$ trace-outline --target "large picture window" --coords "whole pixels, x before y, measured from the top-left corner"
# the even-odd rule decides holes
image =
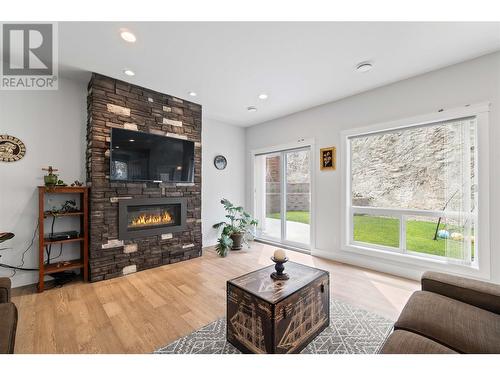
[[[419,257],[431,257],[455,263],[470,265],[476,261],[478,250],[476,243],[478,210],[477,119],[473,116],[391,130],[351,135],[346,138],[349,161],[349,188],[348,217],[350,221],[348,229],[349,243],[359,247],[403,253]]]

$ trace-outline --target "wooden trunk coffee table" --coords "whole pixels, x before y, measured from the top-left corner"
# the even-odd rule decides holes
[[[285,271],[289,276],[289,280],[274,280],[270,276],[274,269],[274,265],[269,266],[228,281],[227,286],[227,340],[242,352],[247,353],[298,353],[329,325],[329,272],[319,269],[288,261],[285,265]]]

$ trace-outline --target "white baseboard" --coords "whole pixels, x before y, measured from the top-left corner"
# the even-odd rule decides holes
[[[420,280],[422,273],[428,270],[423,268],[405,264],[404,265],[393,261],[376,259],[372,257],[355,254],[343,251],[328,251],[313,249],[311,255],[335,261],[382,272],[414,280]]]
[[[203,239],[202,242],[202,249],[214,246],[217,244],[217,240],[216,238],[214,239]]]
[[[482,279],[476,275],[463,273],[459,272],[451,266],[437,266],[433,264],[426,265],[424,264],[415,264],[399,262],[395,260],[375,257],[369,255],[365,255],[349,251],[334,250],[330,251],[315,249],[311,249],[310,254],[313,256],[318,257],[373,270],[406,278],[408,279],[420,281],[422,274],[427,271],[436,271],[450,273],[471,278]],[[204,247],[211,246],[204,243]],[[485,280],[491,282],[491,280]]]

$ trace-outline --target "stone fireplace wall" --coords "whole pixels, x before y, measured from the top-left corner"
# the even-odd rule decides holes
[[[95,281],[112,278],[145,269],[189,259],[200,256],[202,247],[201,216],[201,106],[184,100],[94,73],[88,85],[87,108],[88,112],[87,135],[87,183],[91,186],[90,195],[90,280]],[[194,183],[173,183],[169,184],[149,183],[109,182],[110,168],[109,163],[110,131],[114,127],[191,140],[195,142],[195,170]],[[121,199],[144,198],[170,197],[185,197],[187,200],[186,231],[123,241],[118,239],[118,203]]]

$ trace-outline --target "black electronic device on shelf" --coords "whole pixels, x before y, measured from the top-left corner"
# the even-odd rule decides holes
[[[57,232],[49,234],[49,235],[46,239],[46,240],[53,241],[59,241],[77,238],[79,237],[79,235],[78,231],[66,231],[62,232]]]

